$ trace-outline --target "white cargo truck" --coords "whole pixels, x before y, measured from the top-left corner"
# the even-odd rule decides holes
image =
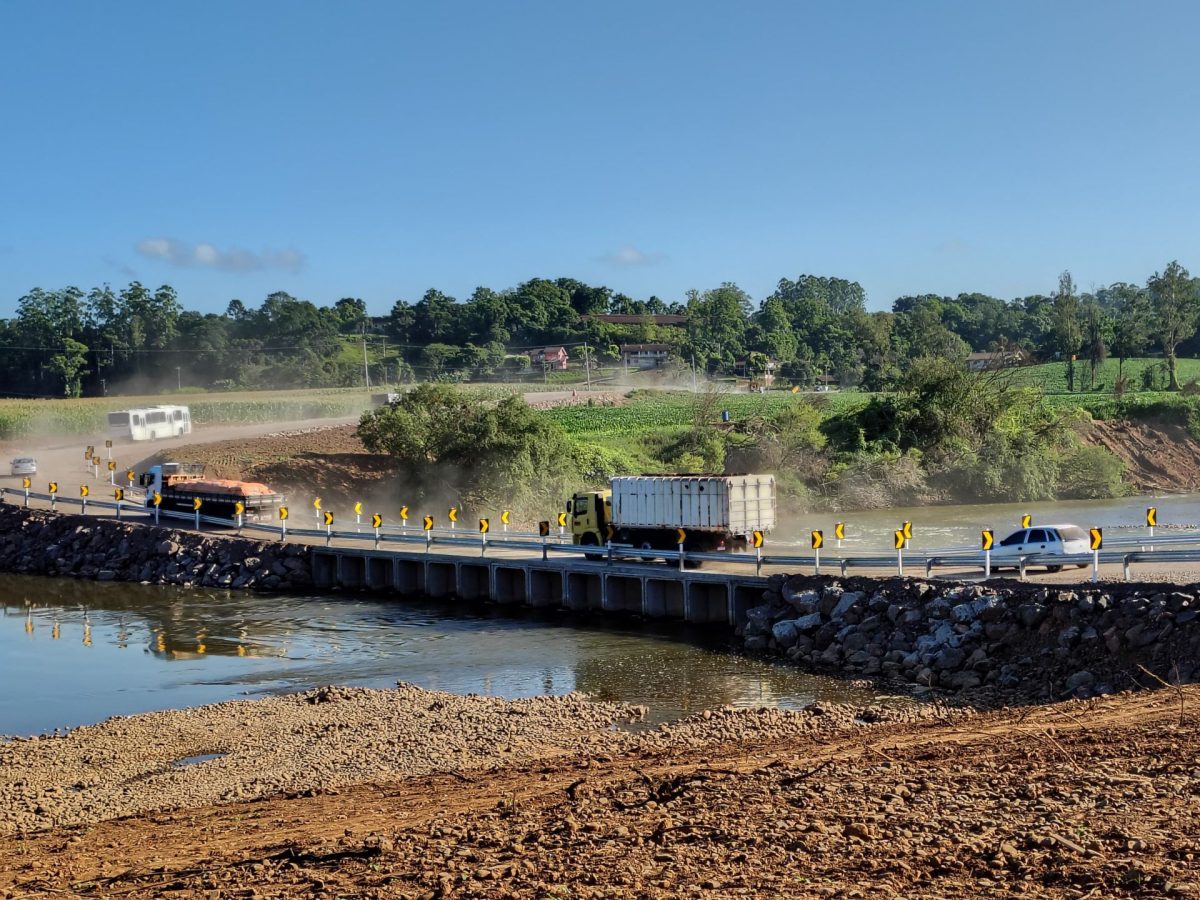
[[[745,549],[754,531],[770,532],[776,522],[776,488],[774,475],[685,475],[677,476],[636,476],[612,478],[610,490],[576,493],[567,503],[574,544],[601,546],[610,543],[644,549],[677,550],[680,530],[685,534],[683,550],[701,552]]]

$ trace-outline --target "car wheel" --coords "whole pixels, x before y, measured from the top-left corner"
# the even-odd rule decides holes
[[[1046,571],[1050,573],[1057,573],[1062,571],[1063,567],[1062,565],[1051,565],[1046,567]]]

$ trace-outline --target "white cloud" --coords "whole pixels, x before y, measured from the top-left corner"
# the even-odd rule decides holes
[[[268,250],[258,253],[236,247],[223,251],[207,241],[191,244],[169,238],[148,238],[139,242],[135,249],[139,254],[152,259],[159,259],[180,267],[203,267],[235,272],[246,272],[279,267],[296,273],[305,265],[305,255],[294,249],[278,251]]]
[[[615,252],[598,258],[602,262],[613,266],[630,267],[655,265],[666,258],[664,254],[654,252],[646,253],[628,243]]]

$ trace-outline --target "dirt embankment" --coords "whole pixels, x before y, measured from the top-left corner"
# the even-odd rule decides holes
[[[571,753],[466,772],[450,757],[439,774],[218,806],[179,809],[0,839],[0,891],[4,896],[546,898],[561,897],[1200,897],[1200,688],[1190,687],[988,713],[932,707],[903,710],[825,706],[802,712],[716,710],[642,735],[597,732]],[[344,692],[316,712],[326,724],[319,740],[328,749],[353,747],[357,730],[327,727],[354,716],[355,696]],[[67,738],[24,745],[43,755]],[[67,797],[79,789],[67,770],[61,790]],[[369,729],[370,740],[385,738],[386,727]]]
[[[283,431],[249,439],[189,444],[162,454],[158,457],[205,464],[207,475],[216,477],[260,481],[287,495],[292,503],[306,503],[316,497],[342,507],[359,501],[390,509],[399,498],[395,486],[396,464],[389,456],[369,453],[356,435],[356,425]]]
[[[1180,424],[1157,422],[1097,421],[1083,438],[1085,443],[1106,448],[1125,463],[1127,480],[1138,492],[1179,492],[1200,490],[1200,443]]]

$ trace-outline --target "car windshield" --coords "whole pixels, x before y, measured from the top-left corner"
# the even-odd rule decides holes
[[[1059,526],[1057,530],[1059,534],[1064,541],[1070,540],[1075,541],[1087,541],[1087,536],[1081,527],[1074,526]]]
[[[31,458],[24,457],[20,458],[13,459],[13,465],[21,465],[33,463],[35,461]]]

